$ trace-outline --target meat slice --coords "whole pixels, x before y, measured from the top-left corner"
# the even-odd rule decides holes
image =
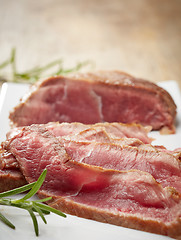
[[[9,152],[1,148],[0,151],[0,192],[2,192],[10,190],[24,185],[27,183],[22,173],[19,168],[19,165],[14,156]]]
[[[98,72],[85,74],[81,73],[69,76],[62,76],[50,78],[34,85],[28,95],[23,98],[20,103],[10,114],[10,120],[14,126],[23,126],[30,125],[34,123],[45,123],[58,121],[61,122],[79,122],[87,124],[93,124],[99,122],[108,122],[139,123],[146,126],[151,126],[156,130],[166,127],[172,132],[174,132],[174,123],[176,112],[176,105],[168,92],[154,84],[145,80],[135,78],[125,73],[117,71],[102,71]]]
[[[17,169],[19,166],[15,158],[11,153],[6,150],[2,148],[0,148],[0,169]]]
[[[65,136],[69,135],[76,136],[79,134],[85,139],[85,135],[89,136],[93,135],[92,129],[96,134],[99,132],[103,131],[107,134],[109,138],[115,139],[119,139],[124,137],[129,138],[136,138],[140,140],[144,143],[151,143],[152,139],[147,134],[151,131],[151,127],[147,126],[148,127],[143,127],[142,125],[136,124],[130,124],[116,123],[118,122],[112,123],[100,123],[94,124],[88,125],[90,124],[83,124],[78,122],[70,123],[66,123],[50,122],[47,124],[42,124],[38,126],[45,128],[51,132],[56,136]],[[18,128],[12,128],[7,134],[7,139],[12,137],[16,135],[20,132],[22,128],[20,127],[16,127]],[[104,136],[105,138],[105,133]]]
[[[181,193],[181,164],[179,159],[172,155],[165,152],[158,151],[157,149],[151,146],[147,145],[143,145],[135,139],[129,139],[121,141],[121,139],[118,144],[108,143],[84,142],[77,142],[68,140],[60,139],[60,141],[64,144],[66,151],[72,160],[79,162],[97,166],[102,167],[107,169],[124,170],[128,170],[135,169],[147,172],[149,173],[164,187],[168,186],[173,187],[179,192]]]
[[[70,157],[77,162],[83,162],[92,165],[102,167],[107,169],[124,170],[136,169],[148,172],[153,175],[154,178],[165,187],[166,186],[174,187],[179,192],[181,192],[181,187],[180,183],[181,179],[181,167],[179,158],[167,152],[160,147],[155,148],[149,144],[143,144],[143,142],[135,138],[117,138],[119,131],[114,137],[114,131],[106,132],[104,128],[100,128],[100,124],[90,125],[96,128],[87,128],[87,125],[76,123],[64,123],[60,124],[56,123],[48,123],[50,124],[34,125],[30,127],[37,128],[42,128],[46,129],[54,135],[54,136],[59,137],[59,140],[64,147]],[[24,130],[24,128],[19,128],[11,132],[8,136],[9,139]],[[73,129],[76,125],[75,131],[77,133],[72,135]],[[14,158],[11,164],[16,164],[16,159]],[[4,163],[9,164],[6,158],[4,158]],[[9,156],[11,156],[12,152],[9,152]],[[130,126],[134,129],[136,126]],[[125,129],[127,125],[123,125]],[[122,135],[122,131],[120,131],[120,135]],[[4,152],[8,152],[6,148]],[[80,130],[85,128],[85,130],[81,131]],[[115,123],[119,126],[121,124]],[[105,125],[109,127],[109,124]],[[69,133],[71,135],[65,135]]]
[[[0,192],[2,192],[10,190],[15,188],[20,187],[26,184],[27,182],[24,177],[22,173],[18,170],[20,169],[5,169],[1,170],[0,168]]]
[[[10,140],[4,143],[6,149],[11,151],[17,160],[23,174],[28,182],[33,182],[38,178],[43,169],[47,168],[47,175],[44,183],[39,193],[40,197],[49,196],[53,196],[52,201],[48,203],[54,207],[68,213],[82,217],[96,220],[122,226],[161,234],[176,238],[181,236],[181,196],[172,188],[163,188],[161,184],[158,184],[152,176],[148,173],[134,170],[130,171],[122,171],[110,170],[83,163],[79,163],[72,160],[65,150],[64,146],[60,144],[59,140],[48,131],[43,128],[37,128],[37,126],[32,126],[26,128],[20,133]]]
[[[87,141],[93,139],[99,142],[112,142],[114,137],[114,141],[121,137],[125,137],[130,138],[137,135],[139,139],[140,139],[146,143],[153,141],[148,137],[147,133],[151,130],[150,127],[142,127],[141,125],[135,124],[108,123],[102,123],[91,125],[87,125],[80,123],[64,123],[60,124],[56,122],[50,122],[52,123],[38,125],[41,127],[45,128],[51,132],[56,136],[67,136],[67,139],[71,134],[71,138],[75,137],[77,139],[78,137],[84,140],[87,139]],[[22,178],[24,178],[22,174],[19,170],[18,164],[14,156],[8,151],[1,148],[0,153],[0,169],[4,171],[8,170],[8,175],[6,175],[8,179],[8,185],[15,188],[18,184],[22,184]],[[16,135],[22,131],[22,127],[18,127],[10,130],[7,134],[7,139],[9,139]],[[19,173],[19,178],[14,179],[14,170]],[[129,140],[129,144],[136,145],[135,140]],[[0,188],[1,193],[5,188]],[[5,173],[0,172],[0,176],[2,173],[4,178],[4,174]],[[12,170],[12,177],[11,174],[11,168]],[[26,184],[25,180],[23,183]]]

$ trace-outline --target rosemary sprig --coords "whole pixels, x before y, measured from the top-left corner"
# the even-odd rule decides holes
[[[60,211],[57,210],[47,205],[43,204],[43,202],[46,202],[52,199],[50,197],[38,200],[27,200],[30,198],[35,195],[40,188],[44,181],[46,176],[47,170],[45,169],[40,176],[37,181],[18,188],[8,191],[1,193],[0,194],[0,205],[12,206],[15,207],[27,210],[29,213],[32,219],[36,236],[40,235],[39,234],[38,222],[36,216],[34,212],[38,213],[41,218],[45,224],[47,223],[44,214],[50,214],[50,211],[51,212],[63,217],[66,217],[66,215]],[[0,220],[13,229],[15,229],[15,228],[14,224],[9,221],[1,212],[0,214]],[[19,199],[15,199],[7,198],[7,197],[21,193],[26,192],[24,191],[30,190],[26,195]]]
[[[63,61],[62,59],[58,59],[47,64],[41,67],[33,67],[26,71],[20,72],[17,71],[16,62],[16,49],[12,47],[11,53],[9,58],[0,64],[0,70],[1,71],[5,68],[10,67],[10,71],[11,73],[9,77],[5,77],[0,71],[0,77],[0,81],[14,82],[18,83],[19,82],[24,83],[28,83],[32,84],[36,82],[38,80],[43,77],[49,77],[57,75],[65,75],[72,72],[78,71],[84,67],[93,63],[89,61],[86,61],[76,64],[76,66],[72,68],[67,69],[63,67]]]

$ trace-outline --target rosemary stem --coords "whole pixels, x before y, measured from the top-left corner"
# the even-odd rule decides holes
[[[35,195],[42,185],[44,181],[46,176],[47,170],[45,169],[40,176],[36,182],[28,184],[22,187],[17,188],[13,190],[7,191],[3,193],[0,193],[0,205],[4,205],[23,209],[28,211],[33,222],[34,230],[37,237],[39,234],[38,222],[35,214],[33,213],[35,212],[39,215],[45,224],[47,223],[44,214],[48,214],[51,212],[63,217],[66,217],[66,215],[60,211],[42,203],[43,202],[51,200],[51,197],[47,197],[43,199],[39,200],[36,200],[32,201],[28,199],[32,197]],[[1,212],[0,214],[0,220],[6,224],[8,226],[14,229],[15,229],[15,227]],[[15,199],[7,198],[6,197],[13,195],[15,195],[23,192],[29,190],[30,190],[25,196],[19,199]]]
[[[63,61],[62,59],[58,59],[51,62],[43,66],[30,68],[30,69],[26,71],[20,72],[17,70],[16,57],[16,49],[12,47],[11,53],[9,58],[0,64],[0,70],[2,70],[5,68],[9,66],[11,71],[11,75],[10,79],[5,73],[5,78],[2,72],[0,76],[0,81],[17,82],[19,82],[24,83],[24,82],[32,84],[34,83],[38,80],[43,77],[49,77],[62,74],[63,75],[65,75],[72,72],[78,71],[82,68],[88,65],[89,65],[93,66],[91,62],[92,61],[86,61],[79,63],[76,64],[75,67],[69,68],[64,68],[63,65]]]

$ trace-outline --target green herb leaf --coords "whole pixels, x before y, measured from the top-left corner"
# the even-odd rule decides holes
[[[5,61],[0,64],[0,69],[2,69],[6,67],[6,66],[10,64],[10,60],[9,59]]]
[[[30,198],[37,193],[37,192],[40,188],[44,181],[46,176],[47,170],[45,169],[40,176],[37,182],[36,182],[32,188],[21,200],[26,200]]]
[[[33,223],[36,236],[40,235],[39,234],[39,232],[38,223],[35,215],[31,209],[28,210],[28,211],[32,219]]]
[[[11,228],[14,229],[15,229],[15,227],[5,216],[0,213],[0,217],[1,221],[2,221]]]
[[[28,184],[22,187],[17,188],[13,190],[7,191],[3,193],[0,193],[0,205],[5,205],[19,208],[24,209],[28,211],[32,219],[35,232],[36,236],[40,235],[39,234],[38,222],[36,216],[34,212],[38,213],[41,218],[45,224],[47,223],[44,214],[48,214],[51,212],[63,217],[66,217],[66,215],[60,211],[42,203],[51,200],[51,196],[43,199],[31,201],[29,200],[28,199],[35,195],[42,185],[44,181],[46,176],[47,170],[45,169],[40,176],[36,182]],[[3,198],[5,197],[21,193],[28,190],[30,190],[23,198],[17,199]],[[8,226],[14,229],[15,229],[15,227],[1,212],[0,214],[0,220],[3,222]]]
[[[31,183],[15,189],[11,190],[1,193],[0,194],[0,198],[6,197],[17,194],[22,193],[30,189],[34,186],[36,182],[32,183]]]
[[[44,223],[47,224],[47,222],[45,218],[41,209],[37,207],[35,203],[33,203],[33,205],[34,209],[38,212]]]
[[[1,71],[6,68],[10,68],[10,75],[8,76],[4,76],[1,72],[0,77],[0,81],[14,82],[19,83],[17,82],[24,83],[28,83],[32,84],[36,82],[38,80],[43,77],[49,77],[57,75],[65,75],[69,73],[78,71],[84,67],[89,65],[93,66],[92,62],[90,61],[86,61],[76,64],[75,67],[67,69],[63,67],[63,61],[62,59],[58,59],[40,67],[38,66],[31,68],[28,70],[23,72],[19,72],[17,69],[16,58],[16,49],[12,47],[11,53],[9,58],[0,64],[0,69]]]
[[[60,211],[51,207],[47,205],[45,205],[41,203],[36,202],[38,203],[35,204],[39,207],[40,207],[40,209],[49,211],[54,213],[60,216],[65,217],[66,217],[66,215]]]

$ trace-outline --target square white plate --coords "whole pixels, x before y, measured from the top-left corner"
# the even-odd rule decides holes
[[[73,216],[67,215],[66,219],[60,217],[53,214],[46,216],[48,224],[46,226],[38,216],[40,234],[39,239],[46,240],[58,240],[62,239],[71,240],[79,240],[83,239],[90,240],[101,240],[99,239],[110,240],[124,239],[133,240],[165,240],[170,238],[163,236],[144,232],[102,223],[90,220],[83,219]],[[31,219],[26,211],[0,206],[0,212],[6,215],[7,218],[13,222],[16,227],[16,230],[12,230],[2,223],[0,221],[0,240],[16,240],[14,239],[22,240],[26,239],[27,240],[37,239],[34,233],[33,227]],[[0,142],[4,141],[6,137],[6,133],[10,130],[8,117],[11,109],[18,104],[19,100],[29,89],[29,85],[25,84],[5,83],[2,87],[0,97]],[[156,139],[153,144],[163,145],[169,149],[174,149],[181,146],[181,97],[178,85],[175,81],[167,81],[159,84],[171,94],[177,106],[177,124],[176,122],[177,132],[173,135],[166,135],[162,136],[157,132],[150,133],[150,136]]]

